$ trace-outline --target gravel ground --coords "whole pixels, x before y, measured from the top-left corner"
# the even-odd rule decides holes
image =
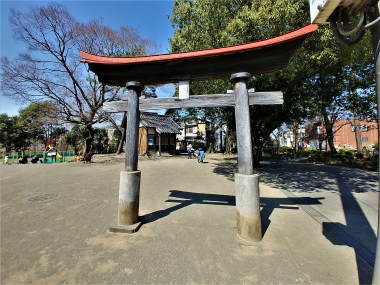
[[[300,208],[305,204],[316,205],[324,203],[323,199],[305,193],[297,195],[300,199],[290,199],[280,190],[262,183],[261,188],[262,216],[264,235],[263,241],[250,246],[236,238],[234,188],[231,176],[236,162],[235,157],[207,156],[205,165],[184,157],[144,158],[140,160],[139,167],[142,171],[140,215],[145,222],[138,232],[131,235],[107,233],[107,228],[116,222],[119,174],[123,168],[122,157],[96,157],[92,164],[74,163],[46,165],[0,165],[1,215],[1,284],[8,284],[131,284],[181,284],[185,283],[218,284],[244,283],[269,284],[357,284],[370,278],[370,271],[358,263],[355,248],[342,244],[335,244],[325,235],[322,225]]]

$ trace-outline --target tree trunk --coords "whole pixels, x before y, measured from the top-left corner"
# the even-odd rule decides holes
[[[122,151],[123,146],[125,141],[126,131],[126,125],[127,115],[125,112],[121,123],[121,127],[120,126],[119,130],[121,129],[122,135],[118,145],[118,148],[116,154],[120,154]]]
[[[361,133],[361,128],[359,119],[357,114],[355,111],[354,116],[354,127],[356,143],[357,151],[358,154],[362,154],[363,152],[362,143],[361,138],[362,140]]]
[[[332,134],[328,134],[327,139],[328,144],[330,149],[332,153],[336,153],[337,152],[334,145],[334,137],[332,133],[332,132],[329,131],[327,132]]]
[[[162,134],[158,133],[159,146],[158,151],[159,152],[159,156],[161,156],[161,135]]]
[[[280,137],[277,137],[276,140],[276,145],[275,154],[278,155],[279,154],[280,142]]]
[[[86,134],[84,147],[82,160],[86,162],[91,162],[92,157],[94,153],[93,152],[93,147],[94,137],[95,133],[93,127],[92,129],[92,125],[88,125],[90,126],[86,126]]]
[[[232,154],[233,142],[233,138],[231,132],[231,131],[227,126],[226,133],[225,151],[224,153],[227,154]]]
[[[118,145],[118,148],[116,154],[120,154],[122,151],[125,140],[126,133],[126,129],[125,126],[122,130],[122,135]]]
[[[211,142],[208,147],[207,149],[207,153],[214,153],[214,144]]]
[[[323,145],[323,139],[319,137],[318,139],[319,151],[322,151]]]
[[[260,166],[260,162],[262,157],[262,153],[263,145],[262,143],[256,144],[258,143],[254,143],[253,146],[253,168],[258,168]]]
[[[215,141],[215,129],[214,124],[210,123],[208,123],[206,129],[206,136],[207,152],[210,153],[214,153]]]
[[[220,147],[219,152],[224,152],[225,144],[223,141],[223,133],[222,128],[220,128],[219,137],[219,141]]]
[[[296,124],[293,124],[293,141],[294,139],[293,144],[294,152],[295,154],[298,150],[298,124],[294,123]]]
[[[337,152],[334,145],[334,138],[333,123],[328,117],[327,113],[324,111],[323,110],[323,115],[324,123],[326,131],[326,139],[330,149],[332,153],[336,153]]]
[[[294,151],[293,153],[293,157],[295,160],[298,150],[298,129],[299,125],[295,122],[295,124],[294,122],[292,126],[293,136],[293,147]]]

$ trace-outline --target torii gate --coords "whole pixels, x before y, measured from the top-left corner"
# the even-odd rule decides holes
[[[308,25],[296,31],[271,39],[234,46],[181,53],[134,57],[106,57],[89,54],[81,51],[82,62],[88,63],[90,70],[97,74],[99,80],[105,84],[124,87],[128,88],[128,100],[110,102],[104,105],[104,110],[110,112],[127,112],[126,152],[125,169],[120,174],[118,216],[118,225],[110,228],[110,232],[122,232],[131,233],[137,231],[141,224],[138,214],[141,172],[138,167],[139,110],[202,107],[235,106],[236,129],[238,153],[238,171],[235,175],[237,222],[238,233],[243,240],[256,241],[262,240],[260,211],[259,176],[254,174],[252,160],[252,147],[249,106],[253,104],[283,104],[282,92],[255,92],[249,93],[247,89],[247,81],[251,76],[249,72],[254,73],[268,72],[286,67],[291,57],[307,36],[317,30],[317,25]],[[143,86],[184,81],[212,79],[228,77],[234,85],[234,94],[197,95],[184,98],[156,98],[139,100]]]

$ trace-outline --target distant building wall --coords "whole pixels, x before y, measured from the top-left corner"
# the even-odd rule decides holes
[[[186,123],[182,122],[181,124],[180,122],[181,128],[181,133],[177,135],[177,141],[182,142],[187,142],[196,143],[194,142],[202,143],[206,143],[206,124],[202,122],[194,122]],[[185,145],[181,145],[180,147],[185,148]]]
[[[334,137],[334,145],[337,147],[349,147],[356,148],[356,142],[354,128],[352,120],[338,120],[334,125],[335,130]],[[374,145],[378,140],[378,128],[377,123],[372,121],[368,122],[363,120],[364,121],[360,121],[361,128],[361,132],[362,146],[367,146]]]
[[[356,142],[354,126],[354,120],[337,120],[334,124],[333,128],[334,136],[334,146],[337,148],[357,148]],[[360,121],[361,130],[361,134],[362,146],[365,147],[372,146],[377,143],[378,139],[378,126],[376,121],[364,120]],[[308,146],[312,148],[318,148],[321,142],[322,149],[328,149],[328,145],[324,139],[326,131],[324,127],[317,124],[313,123],[312,127],[307,128],[307,134],[306,134]]]
[[[159,151],[159,136],[161,136],[161,150],[165,152],[174,152],[176,147],[176,134],[158,134],[155,128],[149,128],[139,127],[139,154],[145,154],[149,151]]]

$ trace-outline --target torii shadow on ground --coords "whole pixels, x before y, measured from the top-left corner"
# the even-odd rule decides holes
[[[214,194],[190,192],[175,190],[170,190],[169,198],[172,198],[165,201],[168,202],[179,203],[164,210],[159,210],[145,215],[141,217],[144,224],[150,223],[167,216],[171,213],[193,204],[211,205],[230,206],[235,206],[235,196],[229,195]],[[296,210],[300,208],[296,205],[310,205],[321,204],[320,200],[325,198],[322,197],[318,198],[305,197],[289,198],[274,198],[264,197],[260,199],[261,208],[262,231],[263,237],[271,222],[270,217],[274,209],[283,209]]]
[[[333,245],[348,246],[354,250],[359,281],[360,284],[370,284],[372,278],[376,248],[376,235],[364,211],[355,194],[378,191],[378,178],[376,172],[365,171],[358,169],[321,165],[317,165],[300,161],[285,161],[267,160],[263,162],[262,167],[258,170],[264,183],[268,185],[294,195],[324,195],[324,193],[335,194],[339,197],[336,202],[337,209],[342,208],[345,224],[329,220],[329,218],[322,213],[318,213],[323,218],[321,222],[323,231],[322,233]],[[233,181],[236,170],[236,158],[220,159],[215,164],[214,173],[225,176],[229,180]]]
[[[345,215],[346,225],[335,222],[323,222],[323,233],[333,244],[338,245],[348,246],[354,249],[355,254],[359,280],[359,284],[369,284],[371,283],[375,261],[376,243],[376,235],[360,205],[354,196],[351,190],[352,186],[341,176],[337,175],[336,179],[338,186],[343,210]],[[366,239],[361,241],[355,238],[355,234],[360,234]],[[364,240],[366,244],[362,244]]]

